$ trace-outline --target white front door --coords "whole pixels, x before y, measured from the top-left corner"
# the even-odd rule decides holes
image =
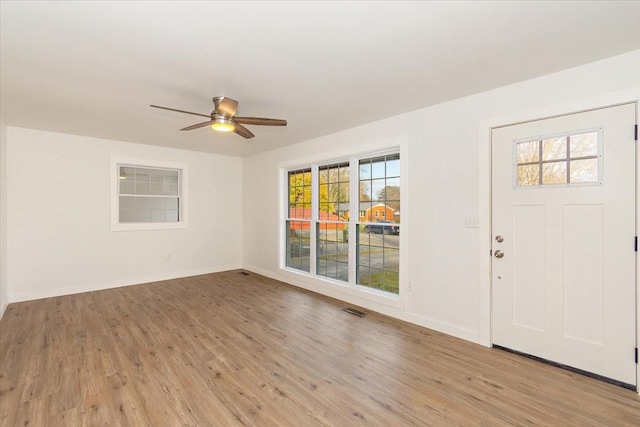
[[[635,104],[623,105],[493,129],[492,137],[492,343],[497,345],[589,372],[634,386],[636,382],[635,349],[636,345],[635,318],[635,143],[634,138]]]

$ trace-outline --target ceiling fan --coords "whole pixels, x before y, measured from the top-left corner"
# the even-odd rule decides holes
[[[286,120],[278,119],[251,117],[236,117],[238,102],[230,98],[221,96],[212,98],[215,108],[209,115],[154,105],[150,105],[150,107],[205,117],[210,120],[180,129],[182,131],[187,131],[207,126],[211,126],[213,130],[228,132],[232,131],[245,138],[253,138],[255,135],[242,125],[283,126],[287,125]]]

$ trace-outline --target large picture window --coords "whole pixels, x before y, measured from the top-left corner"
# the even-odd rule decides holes
[[[286,244],[285,267],[353,286],[359,286],[399,295],[400,289],[400,235],[401,223],[400,206],[400,156],[398,152],[377,156],[355,157],[327,164],[313,164],[287,172],[287,212],[285,222]]]

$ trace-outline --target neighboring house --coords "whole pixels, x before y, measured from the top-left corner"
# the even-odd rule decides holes
[[[306,219],[310,220],[312,217],[312,208],[290,208],[290,218]],[[345,220],[336,214],[320,211],[319,214],[319,219],[322,221],[343,221]],[[311,221],[290,221],[291,228],[295,230],[309,230],[311,225]],[[327,230],[342,230],[346,229],[346,224],[330,222],[322,227]]]
[[[373,205],[374,202],[366,201],[368,202],[360,202],[359,207],[359,212],[358,217],[360,222],[375,222],[379,220],[386,220],[394,222],[398,219],[400,212],[382,203],[377,203]],[[337,203],[336,208],[339,216],[348,221],[350,217],[349,212],[349,203]]]
[[[394,221],[395,217],[395,210],[388,206],[382,203],[377,204],[372,206],[364,212],[364,217],[361,211],[360,221],[365,222],[375,222],[381,220]]]

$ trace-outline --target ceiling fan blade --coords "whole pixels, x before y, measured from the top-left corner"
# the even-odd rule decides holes
[[[196,124],[180,129],[182,131],[187,131],[192,130],[210,125],[214,122],[210,120],[208,121]]]
[[[234,132],[239,135],[242,136],[247,139],[252,138],[255,136],[253,133],[243,126],[238,123],[235,123],[235,127]]]
[[[209,115],[187,111],[171,108],[154,105],[150,105],[150,107],[167,110],[177,112],[189,114],[198,116],[207,117],[212,117]]]
[[[234,121],[238,123],[250,125],[275,126],[287,126],[287,120],[277,119],[263,118],[253,117],[234,117]]]
[[[215,107],[214,111],[218,114],[228,118],[232,118],[236,113],[238,105],[238,102],[230,98],[224,97],[217,97],[213,99]]]

